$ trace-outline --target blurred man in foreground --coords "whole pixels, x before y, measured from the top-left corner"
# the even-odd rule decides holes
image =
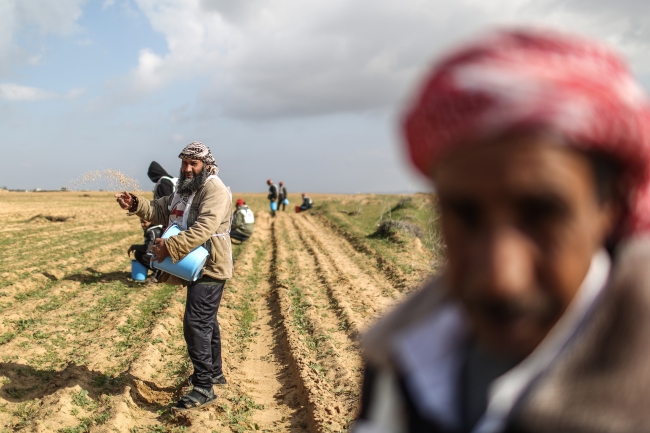
[[[226,384],[222,369],[221,342],[217,315],[226,281],[232,277],[233,266],[229,234],[232,202],[230,191],[217,176],[218,168],[210,149],[201,142],[193,142],[186,146],[179,155],[182,162],[175,194],[150,201],[141,196],[127,193],[117,194],[116,198],[121,207],[154,224],[177,224],[181,231],[178,235],[165,239],[157,238],[152,249],[153,259],[161,262],[169,255],[174,264],[202,244],[208,251],[209,255],[200,278],[187,284],[187,295],[183,325],[183,330],[194,372],[189,379],[194,388],[179,400],[173,408],[177,411],[193,410],[216,403],[217,396],[213,393],[213,385]],[[160,280],[165,282],[166,273]]]
[[[360,417],[355,432],[650,432],[650,272],[650,243],[641,236],[650,230],[650,110],[644,95],[618,56],[599,44],[570,36],[530,31],[504,31],[487,36],[446,57],[428,77],[405,118],[404,129],[412,162],[436,186],[448,262],[444,271],[372,328],[363,339],[366,368]]]
[[[233,216],[230,235],[231,239],[237,240],[241,243],[249,239],[253,235],[255,219],[253,213],[243,199],[239,198],[236,202],[236,209]]]

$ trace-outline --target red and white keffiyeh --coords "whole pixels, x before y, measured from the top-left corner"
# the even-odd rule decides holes
[[[405,116],[403,128],[411,160],[420,172],[429,177],[441,155],[452,148],[512,130],[531,128],[548,128],[562,134],[570,145],[581,149],[598,151],[615,158],[625,169],[625,184],[631,195],[625,223],[627,234],[650,230],[650,108],[644,92],[634,79],[621,57],[609,48],[598,43],[575,36],[542,31],[520,30],[507,30],[493,33],[461,48],[442,60],[426,78]]]

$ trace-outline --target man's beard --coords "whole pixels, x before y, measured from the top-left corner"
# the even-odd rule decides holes
[[[207,178],[208,174],[205,165],[200,173],[190,178],[185,177],[183,172],[180,173],[179,179],[177,182],[177,191],[180,195],[184,196],[188,196],[196,192],[203,184]]]
[[[534,319],[539,323],[548,323],[556,320],[561,315],[562,311],[561,303],[553,297],[546,294],[539,289],[531,294],[514,296],[507,299],[493,299],[489,297],[474,296],[464,300],[466,307],[471,311],[484,317],[494,322],[506,322],[523,317]]]

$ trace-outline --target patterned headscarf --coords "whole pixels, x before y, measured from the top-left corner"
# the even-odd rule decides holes
[[[188,144],[179,155],[179,158],[184,159],[193,159],[202,161],[206,166],[206,170],[209,175],[215,175],[218,173],[219,169],[213,156],[209,148],[200,142],[193,142]]]
[[[513,130],[547,128],[564,136],[568,145],[584,150],[604,153],[624,167],[622,183],[629,193],[625,229],[628,234],[650,230],[650,107],[642,90],[631,75],[624,61],[612,50],[592,41],[573,36],[542,31],[517,30],[496,32],[467,45],[443,59],[426,78],[404,119],[403,128],[411,159],[419,171],[429,177],[444,152]]]

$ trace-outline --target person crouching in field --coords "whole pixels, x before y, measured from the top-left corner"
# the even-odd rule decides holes
[[[305,211],[310,209],[313,207],[313,203],[311,199],[304,193],[301,194],[302,200],[303,200],[301,205],[300,208],[301,211]]]
[[[236,209],[233,215],[231,230],[230,234],[231,240],[236,240],[240,243],[248,240],[253,233],[255,219],[252,210],[248,207],[243,199],[239,198],[236,202]]]
[[[574,36],[540,31],[518,30],[491,33],[446,56],[428,76],[405,117],[404,130],[412,163],[435,185],[448,261],[443,272],[375,325],[361,340],[366,363],[361,410],[354,432],[650,432],[650,237],[650,105],[620,57],[600,44]]]
[[[151,257],[150,252],[154,245],[155,239],[161,237],[163,225],[152,225],[151,222],[141,218],[140,220],[141,226],[144,232],[144,243],[139,245],[132,245],[128,248],[127,253],[129,256],[133,251],[136,262],[137,261],[148,269],[152,269],[150,261]]]
[[[226,281],[232,277],[233,266],[229,233],[231,218],[231,195],[229,190],[217,176],[218,168],[210,150],[201,142],[193,142],[185,147],[178,157],[182,160],[180,176],[175,194],[151,201],[143,197],[125,192],[115,196],[121,207],[155,224],[177,224],[182,233],[167,239],[157,238],[152,251],[155,260],[161,261],[170,255],[173,262],[179,261],[194,249],[203,244],[210,253],[200,278],[187,286],[187,297],[183,325],[184,335],[194,370],[189,379],[194,388],[179,400],[173,409],[180,411],[196,409],[215,403],[216,399],[212,384],[226,384],[222,369],[221,342],[217,313]],[[161,281],[170,276],[166,274],[161,277]],[[172,282],[173,276],[166,282]]]

